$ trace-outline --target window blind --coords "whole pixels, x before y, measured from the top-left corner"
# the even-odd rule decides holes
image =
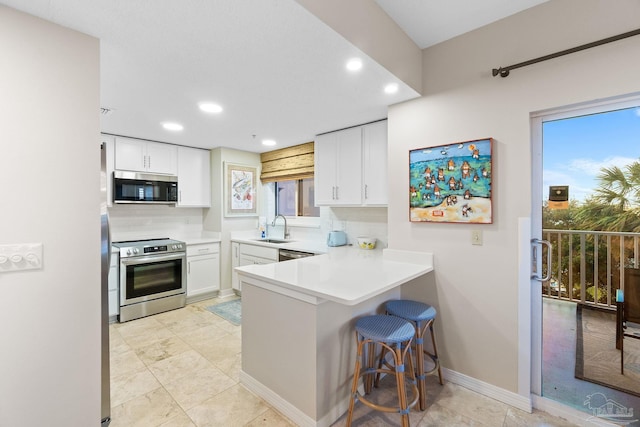
[[[270,182],[313,178],[314,170],[314,141],[303,144],[263,153],[261,155],[262,170],[260,178],[262,182]]]

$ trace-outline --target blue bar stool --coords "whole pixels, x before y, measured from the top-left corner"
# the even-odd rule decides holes
[[[415,376],[411,353],[411,342],[415,334],[414,328],[410,322],[394,316],[382,315],[371,315],[359,319],[356,323],[357,354],[346,427],[351,426],[356,399],[374,410],[386,412],[395,412],[400,413],[403,427],[409,427],[409,410],[417,403],[419,395],[415,380]],[[363,376],[365,394],[369,394],[375,376],[382,373],[395,375],[398,394],[399,405],[395,407],[378,405],[366,399],[358,390],[359,377]],[[375,367],[375,357],[376,345],[381,345],[383,354],[386,350],[392,353],[394,365],[392,370],[381,366]],[[404,364],[406,358],[409,364],[408,370],[409,382],[412,392],[412,401],[408,403],[406,389]],[[366,357],[363,351],[366,344]]]
[[[393,300],[386,303],[385,308],[388,314],[399,317],[411,322],[415,329],[416,361],[417,378],[419,395],[419,406],[420,410],[425,410],[427,398],[426,393],[426,376],[437,372],[440,384],[443,385],[442,373],[438,356],[433,327],[437,312],[435,308],[427,304],[421,302],[409,300]],[[424,336],[427,329],[429,330],[433,348],[433,353],[424,349]],[[432,369],[425,371],[424,356],[428,357],[433,361],[434,365]],[[383,360],[381,355],[380,363]]]

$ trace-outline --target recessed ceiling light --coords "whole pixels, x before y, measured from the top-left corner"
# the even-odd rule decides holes
[[[346,67],[349,71],[357,71],[361,69],[363,65],[361,59],[357,58],[352,58],[354,59],[351,59],[347,62]]]
[[[162,125],[164,129],[172,131],[179,131],[183,130],[183,125],[179,124],[180,123],[168,122],[163,122]]]
[[[204,112],[211,113],[219,113],[223,111],[223,109],[220,105],[212,103],[206,102],[204,102],[199,104],[199,108]]]
[[[390,94],[398,93],[397,92],[399,88],[399,87],[397,83],[391,83],[387,85],[386,85],[384,89],[385,93]]]
[[[276,141],[274,140],[264,139],[266,140],[262,140],[262,144],[266,146],[272,146],[276,145]]]

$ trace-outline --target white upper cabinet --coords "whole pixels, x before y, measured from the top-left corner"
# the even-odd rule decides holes
[[[363,204],[370,205],[384,206],[388,204],[387,147],[387,121],[382,121],[363,126],[363,181],[364,185],[363,200]]]
[[[385,206],[387,202],[387,120],[316,136],[314,151],[315,164],[314,168],[315,184],[315,205],[320,206]]]
[[[155,173],[177,175],[177,146],[173,145],[121,137],[117,137],[115,143],[116,147],[115,162],[115,169],[122,170],[127,170],[151,173]]]
[[[178,149],[178,201],[177,206],[182,207],[211,207],[211,187],[210,164],[210,151],[208,150],[179,146]]]
[[[360,205],[362,201],[362,128],[356,127],[319,136],[315,140],[314,151],[315,202],[316,206],[325,205]]]

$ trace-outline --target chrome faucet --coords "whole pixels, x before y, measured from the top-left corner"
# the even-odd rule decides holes
[[[274,226],[276,225],[276,221],[278,217],[282,217],[284,221],[284,239],[289,239],[289,233],[287,225],[287,221],[285,216],[281,214],[277,215],[276,216],[270,225]]]

